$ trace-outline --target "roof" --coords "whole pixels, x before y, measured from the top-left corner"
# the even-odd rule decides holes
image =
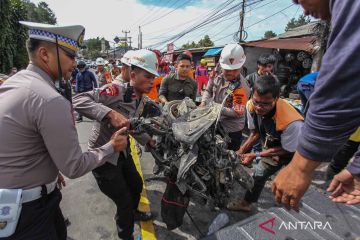
[[[204,54],[204,58],[206,56],[214,56],[218,54],[222,51],[223,47],[218,47],[220,48],[215,48],[207,50],[208,51]]]
[[[179,49],[174,51],[175,54],[177,54],[181,53],[186,50],[187,50],[193,53],[198,53],[205,52],[210,49],[219,48],[223,48],[223,46],[220,46],[216,47],[202,47],[198,48],[184,49]]]
[[[270,39],[253,41],[245,43],[241,45],[247,46],[265,48],[281,49],[298,50],[302,50],[311,53],[315,50],[313,44],[317,37],[313,36],[309,36],[307,37],[288,38],[284,39]]]
[[[320,22],[318,21],[313,21],[315,22],[311,22],[305,25],[304,25],[291,29],[284,33],[278,35],[276,38],[284,38],[301,37],[314,35],[314,27]]]

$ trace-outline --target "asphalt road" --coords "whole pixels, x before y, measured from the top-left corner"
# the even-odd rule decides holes
[[[114,220],[115,210],[115,205],[104,195],[100,191],[91,173],[75,180],[67,179],[67,186],[62,190],[63,196],[63,200],[61,206],[65,217],[69,219],[71,223],[68,229],[68,240],[113,240],[118,239]],[[160,182],[146,182],[147,196],[150,202],[151,211],[158,215],[153,222],[154,227],[156,239],[165,240],[200,239],[200,234],[188,216],[185,215],[183,225],[178,229],[171,231],[167,230],[161,218],[160,207],[160,201],[165,188],[165,184]],[[223,211],[212,211],[204,206],[200,206],[191,202],[189,208],[189,212],[202,233],[206,233],[211,222],[219,213],[224,212],[228,214],[230,218],[230,224],[240,221],[253,214],[276,205],[270,192],[268,183],[260,198],[257,209],[250,213]],[[87,148],[87,143],[91,128],[92,122],[86,118],[84,122],[77,124],[79,139],[84,152]],[[140,160],[142,171],[145,179],[152,176],[152,172],[154,161],[152,157],[147,153],[143,153]],[[141,229],[137,223],[134,235],[136,239],[142,239],[151,240],[155,238],[151,237],[145,237],[141,238]],[[319,185],[324,183],[321,179],[314,182]],[[244,192],[240,191],[237,196],[242,197]],[[318,175],[320,179],[323,174],[319,170]]]

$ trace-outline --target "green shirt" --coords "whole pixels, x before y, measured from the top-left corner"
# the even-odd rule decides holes
[[[159,94],[159,98],[160,96],[164,96],[167,100],[168,101],[178,100],[182,100],[186,97],[188,97],[195,101],[197,93],[197,83],[192,78],[188,77],[184,80],[179,80],[178,74],[174,72],[174,74],[167,75],[162,81],[160,88]]]

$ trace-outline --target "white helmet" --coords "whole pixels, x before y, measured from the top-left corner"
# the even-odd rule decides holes
[[[103,58],[100,57],[96,59],[96,65],[103,65],[101,66],[105,65],[105,62]]]
[[[240,69],[243,65],[245,63],[246,57],[243,49],[239,44],[233,43],[235,44],[229,44],[224,47],[221,53],[220,59],[219,61],[222,68],[226,70],[233,70]]]
[[[130,61],[131,56],[133,55],[135,51],[134,50],[130,50],[126,52],[121,59],[121,62],[126,65],[129,66],[131,66]]]
[[[159,76],[158,71],[157,73],[158,61],[156,55],[153,51],[148,50],[144,49],[140,49],[142,50],[135,51],[131,57],[130,60],[130,64],[145,70],[146,71],[156,76]]]

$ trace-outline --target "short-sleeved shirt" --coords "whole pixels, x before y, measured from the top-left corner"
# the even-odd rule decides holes
[[[184,80],[180,80],[177,73],[172,74],[168,75],[162,80],[159,93],[159,97],[163,96],[169,101],[178,100],[182,100],[186,97],[188,97],[195,101],[196,100],[197,90],[197,84],[194,79],[188,77]]]

